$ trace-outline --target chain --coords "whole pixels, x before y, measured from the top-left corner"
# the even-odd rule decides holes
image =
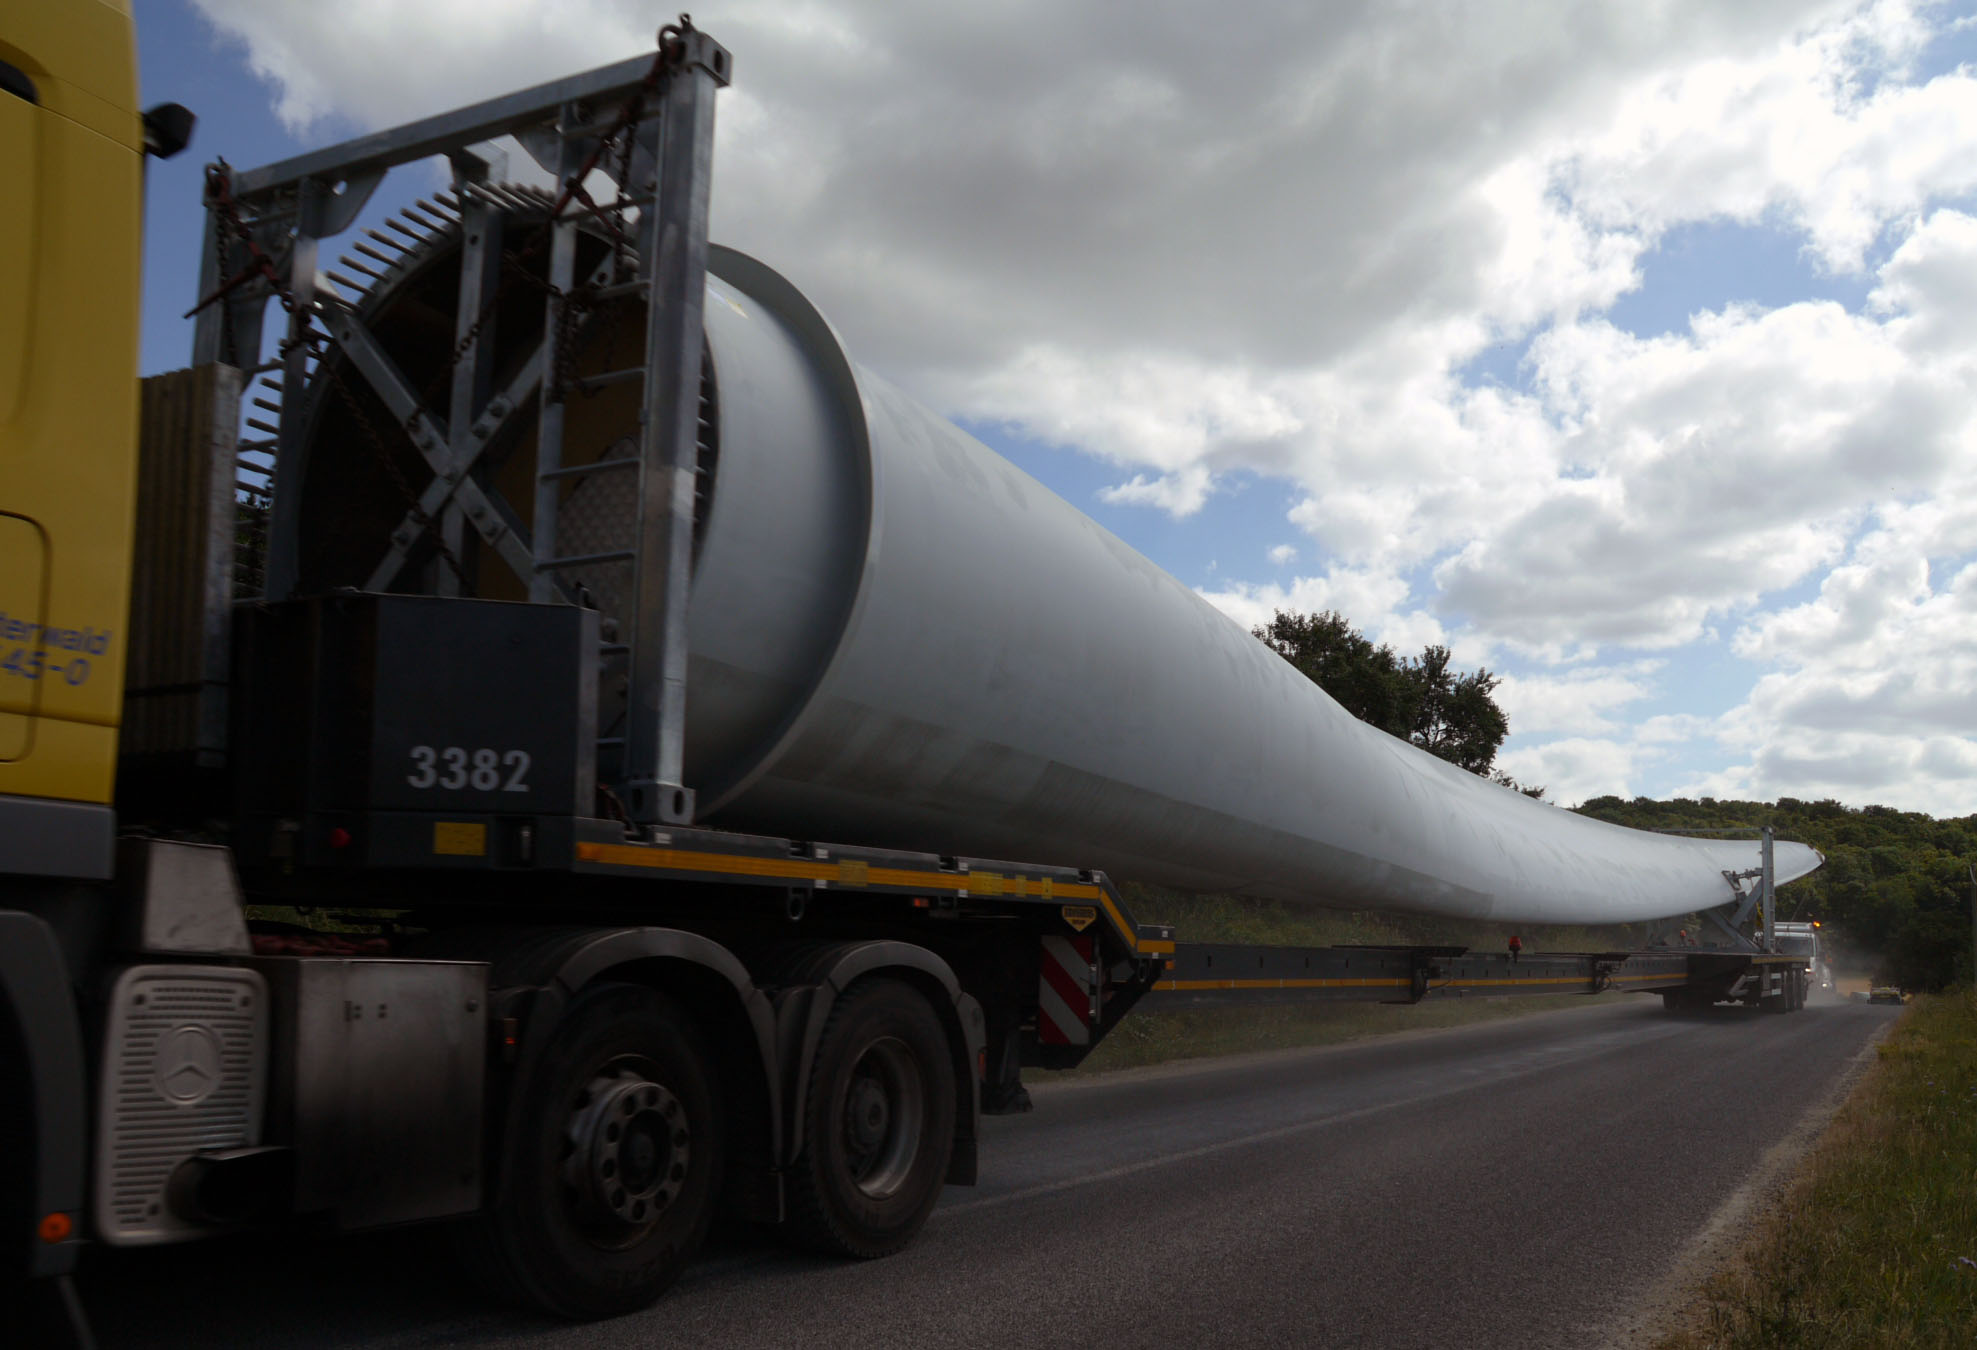
[[[222,306],[219,312],[220,353],[223,363],[231,365],[239,365],[229,306]],[[215,267],[214,276],[221,277],[225,276],[228,262],[229,240],[225,230],[214,230]]]
[[[242,219],[231,189],[231,170],[224,158],[207,167],[205,176],[209,204],[218,209],[231,231],[246,249],[249,259],[247,265],[205,297],[181,318],[190,318],[257,276],[264,278],[286,312],[295,314],[298,303],[283,281],[273,259],[262,250],[251,229]],[[222,271],[224,260],[224,246],[222,242]]]

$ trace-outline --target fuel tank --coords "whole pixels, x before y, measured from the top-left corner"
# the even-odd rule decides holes
[[[700,824],[783,836],[1104,869],[1120,878],[1335,907],[1388,909],[1524,923],[1617,923],[1685,913],[1732,898],[1723,874],[1757,867],[1758,845],[1660,836],[1590,820],[1487,782],[1360,722],[1238,624],[999,455],[852,360],[824,317],[784,277],[746,254],[713,250],[704,326],[712,374],[704,390],[687,695],[686,783],[697,792]],[[314,390],[305,465],[284,467],[304,503],[278,519],[269,575],[289,576],[294,593],[361,584],[402,511],[370,467],[345,403]],[[444,239],[374,288],[359,310],[405,366],[419,366],[419,310],[443,310]],[[558,553],[607,555],[630,523],[629,473],[581,477],[558,506]],[[637,400],[607,389],[567,405],[565,463],[618,458],[635,446]],[[569,573],[579,599],[628,624],[629,576],[606,563]],[[489,479],[529,527],[533,445],[523,440]],[[586,342],[579,372],[623,360],[643,321],[624,315],[617,334]],[[490,562],[469,571],[469,592],[520,599],[515,581]],[[1820,857],[1804,845],[1777,845],[1779,881],[1812,871]],[[538,335],[519,308],[500,322],[516,361]],[[625,696],[607,681],[599,702],[607,724]],[[419,589],[414,568],[394,588]]]

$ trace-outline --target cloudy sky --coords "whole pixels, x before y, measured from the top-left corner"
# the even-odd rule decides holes
[[[1434,640],[1499,673],[1514,733],[1500,763],[1567,804],[1597,794],[1825,797],[1954,815],[1977,812],[1977,73],[1977,24],[1968,5],[1767,0],[1606,3],[1123,3],[895,4],[834,0],[714,1],[693,15],[735,54],[735,84],[720,101],[713,233],[788,273],[838,325],[854,355],[968,427],[1246,624],[1279,608],[1332,609],[1405,651]],[[621,0],[137,0],[144,98],[182,100],[204,115],[194,152],[153,169],[145,368],[183,364],[200,161],[221,154],[242,167],[649,49],[662,10]]]

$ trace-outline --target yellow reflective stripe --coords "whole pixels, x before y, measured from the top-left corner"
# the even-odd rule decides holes
[[[1594,976],[1580,976],[1519,978],[1496,978],[1486,977],[1477,979],[1431,982],[1431,989],[1452,987],[1471,988],[1493,988],[1507,985],[1522,986],[1555,985],[1565,984],[1584,985],[1593,982]],[[1680,971],[1659,975],[1620,975],[1608,977],[1608,983],[1676,980],[1685,978]]]
[[[845,860],[766,858],[649,846],[579,841],[575,852],[580,861],[606,865],[682,871],[697,871],[795,880],[840,881]],[[970,874],[866,866],[866,885],[930,891],[959,892],[969,890]],[[1001,893],[1044,896],[1044,886],[1051,885],[1051,898],[1103,899],[1102,891],[1097,885],[998,875]]]
[[[1411,982],[1404,978],[1315,979],[1283,979],[1169,980],[1157,982],[1152,988],[1156,991],[1184,991],[1252,989],[1342,988],[1406,988]]]
[[[1175,948],[1171,941],[1154,939],[1140,940],[1136,926],[1128,922],[1109,894],[1100,891],[1099,898],[1115,930],[1121,936],[1128,948],[1141,955],[1158,954],[1171,954]]]
[[[1155,991],[1182,991],[1252,989],[1340,988],[1378,988],[1407,987],[1412,982],[1407,978],[1332,979],[1262,979],[1196,980],[1164,980],[1152,986]],[[1486,980],[1442,981],[1429,984],[1430,991],[1454,987],[1481,989],[1497,988],[1509,985],[1587,985],[1592,977],[1546,977],[1542,978]],[[1615,981],[1664,981],[1677,976],[1638,975],[1615,977]]]
[[[577,844],[577,858],[587,862],[665,870],[704,871],[777,878],[819,880],[835,874],[835,864],[825,865],[805,860],[766,858],[713,854],[644,846],[608,844],[583,841]]]
[[[697,871],[788,880],[835,881],[846,885],[847,873],[863,866],[866,886],[958,893],[973,889],[983,894],[1019,895],[1054,900],[1098,901],[1130,950],[1142,955],[1168,955],[1176,949],[1173,940],[1143,939],[1100,885],[994,873],[979,874],[985,884],[971,889],[971,874],[873,866],[854,860],[829,861],[754,857],[639,845],[579,841],[575,854],[580,861],[604,865],[679,871]]]

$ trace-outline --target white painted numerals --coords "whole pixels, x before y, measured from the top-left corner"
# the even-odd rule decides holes
[[[415,789],[436,789],[454,791],[470,787],[477,791],[530,792],[526,777],[531,765],[530,753],[520,749],[500,750],[489,748],[468,749],[455,746],[439,748],[419,744],[411,748],[410,757],[413,767],[405,781]]]

